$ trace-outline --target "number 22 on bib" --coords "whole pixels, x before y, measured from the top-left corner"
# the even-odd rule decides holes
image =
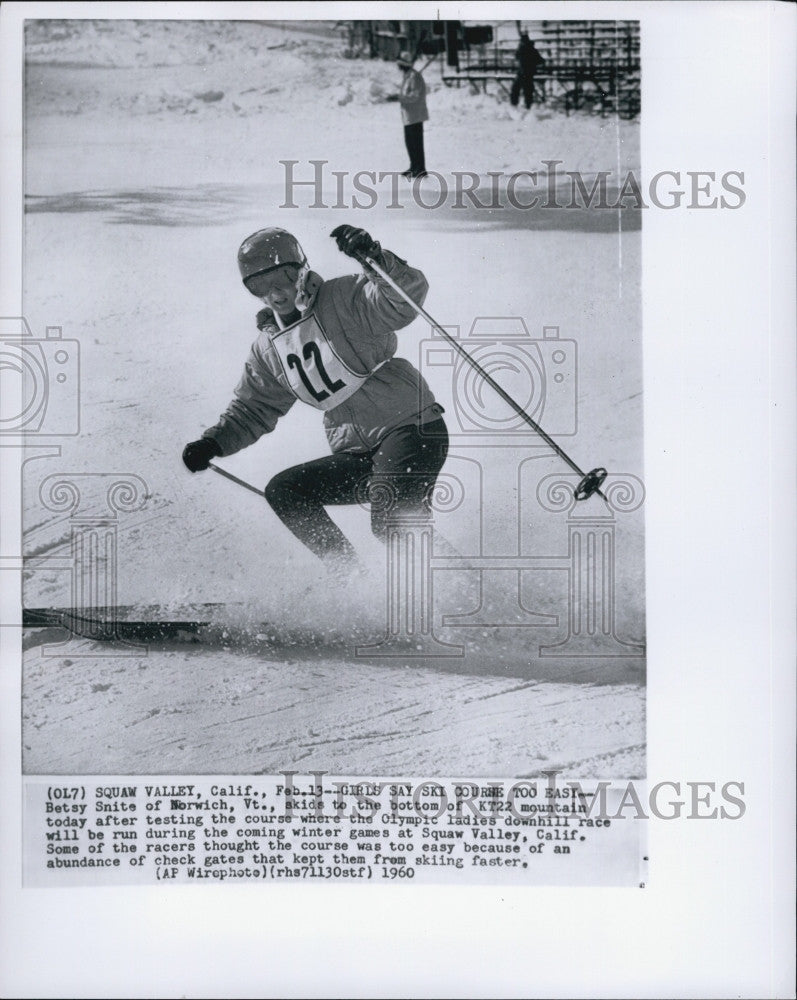
[[[280,360],[283,372],[292,392],[301,400],[321,410],[328,410],[337,406],[357,391],[372,372],[358,373],[349,368],[334,350],[325,332],[315,316],[311,315],[272,336],[271,340]]]

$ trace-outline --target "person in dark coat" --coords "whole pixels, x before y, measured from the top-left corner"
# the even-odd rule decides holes
[[[516,59],[518,66],[517,74],[511,89],[510,99],[512,106],[518,106],[521,93],[523,94],[526,109],[530,108],[534,98],[534,79],[539,68],[545,61],[536,48],[535,43],[530,40],[527,32],[521,32],[520,41],[516,54]]]

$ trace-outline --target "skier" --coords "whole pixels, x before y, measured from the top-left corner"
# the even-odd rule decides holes
[[[256,317],[260,334],[253,345],[232,401],[216,424],[184,448],[182,459],[191,473],[207,469],[213,457],[232,455],[271,431],[297,399],[324,411],[324,427],[333,454],[288,469],[276,475],[265,488],[265,498],[285,526],[337,576],[347,576],[359,568],[355,549],[323,508],[327,506],[362,502],[365,484],[388,490],[396,504],[371,504],[371,527],[377,538],[386,539],[387,518],[405,513],[429,517],[429,495],[448,452],[448,435],[442,412],[422,375],[406,360],[393,357],[397,348],[396,330],[408,325],[417,314],[382,278],[364,264],[364,273],[323,280],[311,270],[296,237],[279,228],[264,228],[247,237],[238,249],[238,267],[247,290],[266,304]],[[423,274],[377,243],[366,231],[344,224],[331,233],[342,253],[360,260],[369,256],[420,305],[429,287]]]

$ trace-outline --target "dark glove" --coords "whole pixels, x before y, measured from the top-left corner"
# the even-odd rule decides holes
[[[209,466],[210,460],[221,455],[221,449],[215,440],[211,438],[202,438],[186,445],[182,454],[182,459],[187,468],[193,473],[206,470]]]
[[[383,264],[382,252],[380,244],[372,239],[366,231],[349,225],[341,225],[332,231],[331,235],[336,241],[339,251],[362,262],[365,256],[369,256],[379,263]]]

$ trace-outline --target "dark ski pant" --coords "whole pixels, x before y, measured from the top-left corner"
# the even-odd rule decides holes
[[[413,424],[399,427],[390,432],[375,450],[363,453],[340,452],[290,468],[276,475],[266,486],[265,497],[279,518],[304,545],[321,558],[350,563],[357,561],[354,548],[323,508],[327,506],[371,502],[371,529],[377,538],[385,542],[390,520],[408,514],[426,519],[430,517],[430,494],[448,453],[448,435],[445,421],[440,418],[419,427]]]
[[[534,74],[526,75],[518,73],[511,87],[510,102],[513,106],[518,106],[520,97],[522,92],[525,106],[529,110],[534,100]]]
[[[414,174],[426,171],[425,163],[423,122],[416,123],[404,126],[405,143],[410,161],[410,171]]]

